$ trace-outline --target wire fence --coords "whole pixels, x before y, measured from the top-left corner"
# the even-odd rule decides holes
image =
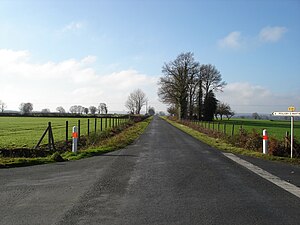
[[[128,122],[130,118],[129,115],[124,115],[120,116],[114,115],[109,116],[97,117],[85,118],[87,117],[75,118],[47,117],[0,117],[0,149],[32,148],[34,148],[37,144],[50,123],[53,136],[55,142],[67,142],[71,140],[72,136],[72,130],[73,126],[78,126],[79,139],[82,136],[88,136],[94,133],[98,133],[121,125]],[[48,143],[47,137],[39,144],[44,145]]]

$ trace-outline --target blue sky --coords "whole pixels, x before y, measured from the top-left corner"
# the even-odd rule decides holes
[[[33,102],[35,109],[50,108],[53,112],[57,106],[61,105],[67,109],[74,104],[80,104],[84,106],[97,105],[101,102],[106,102],[110,111],[126,111],[124,104],[129,93],[138,87],[144,90],[149,98],[149,104],[155,107],[157,111],[166,109],[166,106],[159,102],[157,95],[157,83],[163,64],[175,59],[179,53],[190,51],[201,64],[214,64],[220,71],[223,78],[228,84],[223,93],[218,93],[218,99],[230,104],[233,110],[239,113],[249,112],[270,113],[274,111],[286,111],[288,106],[293,105],[300,110],[300,45],[300,1],[296,0],[213,0],[209,1],[169,0],[152,1],[144,0],[81,1],[61,0],[42,1],[34,0],[0,0],[0,84],[0,99],[7,104],[7,109],[17,109],[21,102]]]

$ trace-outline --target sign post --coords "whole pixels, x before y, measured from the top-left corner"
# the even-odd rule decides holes
[[[288,112],[273,112],[272,115],[275,116],[290,116],[291,118],[291,158],[293,158],[293,141],[294,133],[293,135],[294,131],[294,117],[296,116],[300,116],[300,112],[295,112],[295,107],[291,106],[292,107],[288,107]]]
[[[293,140],[294,134],[293,136],[294,130],[294,125],[293,127],[294,122],[294,118],[295,117],[291,116],[291,158],[293,158]]]

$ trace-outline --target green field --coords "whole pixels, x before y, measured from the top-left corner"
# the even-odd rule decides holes
[[[267,129],[267,130],[269,137],[273,137],[279,140],[281,140],[285,137],[286,131],[288,131],[290,135],[290,121],[285,121],[273,120],[275,121],[267,120],[242,119],[233,119],[227,120],[227,119],[220,121],[222,120],[215,120],[214,122],[210,122],[209,127],[216,130],[218,129],[223,132],[224,130],[224,124],[226,127],[226,132],[229,136],[232,132],[232,128],[234,123],[234,134],[238,134],[241,126],[246,130],[250,132],[254,130],[257,132],[262,134],[262,129]],[[294,138],[300,141],[300,121],[295,121],[294,124]],[[204,126],[208,127],[208,123],[206,122],[207,123],[202,123],[202,126]],[[219,123],[220,125],[217,124]]]
[[[62,141],[66,139],[66,121],[68,121],[68,136],[71,141],[72,127],[78,125],[78,120],[80,120],[81,131],[81,135],[86,135],[88,131],[88,118],[57,118],[49,117],[51,118],[33,117],[0,117],[0,148],[6,148],[10,149],[15,148],[20,148],[24,147],[29,148],[33,148],[38,142],[48,125],[48,122],[51,122],[54,139],[54,141]],[[113,124],[112,118],[102,118],[102,130],[110,128]],[[95,118],[90,118],[90,132],[95,132]],[[100,118],[97,118],[96,129],[99,133],[101,129],[101,122]],[[45,139],[41,144],[47,144],[47,138],[43,138]]]

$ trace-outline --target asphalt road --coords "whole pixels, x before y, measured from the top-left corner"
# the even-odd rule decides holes
[[[137,225],[150,224],[169,225],[231,224],[247,224],[251,225],[258,224],[300,224],[300,199],[294,195],[273,184],[224,156],[221,152],[198,141],[158,118],[154,118],[144,134],[132,145],[124,149],[100,156],[77,161],[59,163],[20,168],[6,169],[0,169],[0,225],[36,224],[45,225],[51,224],[68,225],[84,224]],[[282,179],[286,177],[298,187],[300,180],[300,168],[298,167],[249,159],[253,163],[263,167],[270,172],[278,173]]]

